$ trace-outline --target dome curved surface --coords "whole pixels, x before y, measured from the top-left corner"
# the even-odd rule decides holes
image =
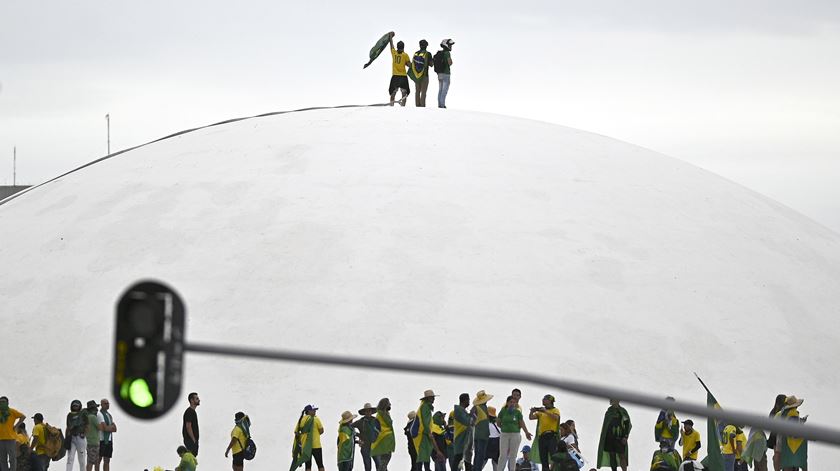
[[[2,389],[24,413],[43,412],[48,422],[62,423],[72,398],[95,399],[109,394],[114,302],[136,279],[160,279],[176,288],[187,303],[189,340],[413,359],[507,369],[523,369],[703,402],[706,395],[691,373],[701,375],[723,405],[766,414],[778,392],[803,396],[814,423],[835,424],[840,416],[832,401],[840,384],[835,363],[840,353],[840,236],[769,199],[684,162],[602,136],[550,124],[486,114],[369,108],[309,111],[247,120],[203,129],[141,147],[68,174],[0,205],[0,300],[13,341],[0,342],[0,358],[14,358],[14,374],[4,373]],[[496,407],[514,386],[523,390],[524,406],[536,405],[546,390],[524,385],[216,358],[188,354],[185,391],[201,392],[202,465],[221,470],[233,414],[240,409],[250,414],[261,455],[248,469],[266,469],[288,459],[293,424],[304,404],[317,403],[326,428],[324,459],[333,464],[335,431],[341,411],[390,396],[398,432],[425,389],[434,388],[447,411],[461,393],[484,389],[496,395]],[[114,410],[122,429],[115,437],[115,465],[172,467],[183,405],[159,421],[141,424]],[[584,455],[594,457],[605,403],[553,391],[564,417],[577,419]],[[653,426],[657,412],[632,407],[631,467],[647,464],[654,449]],[[838,451],[812,445],[812,467],[825,467]],[[399,434],[395,467],[407,462],[403,437]]]

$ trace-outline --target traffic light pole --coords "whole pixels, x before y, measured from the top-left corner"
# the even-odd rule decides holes
[[[186,352],[253,358],[335,366],[452,376],[477,378],[535,384],[587,396],[608,399],[617,399],[624,402],[656,409],[672,410],[738,425],[748,425],[759,429],[772,431],[782,435],[801,438],[840,446],[840,430],[822,426],[801,424],[797,421],[770,418],[757,414],[712,408],[705,405],[680,401],[673,401],[665,398],[612,387],[601,386],[588,383],[513,371],[505,371],[400,360],[390,360],[353,356],[346,356],[278,350],[216,345],[188,342],[183,345]]]

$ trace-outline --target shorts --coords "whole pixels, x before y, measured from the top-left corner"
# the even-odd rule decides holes
[[[93,445],[88,444],[87,447],[87,465],[97,465],[99,462],[99,450],[100,446],[99,444]]]
[[[99,454],[100,458],[112,458],[113,450],[113,442],[100,442],[99,449]]]
[[[395,94],[398,88],[405,91],[407,95],[410,91],[407,76],[400,76],[394,75],[391,79],[389,87],[389,94]]]
[[[232,456],[233,464],[232,462],[233,466],[243,466],[244,464],[244,455],[245,457],[244,450],[234,454]]]
[[[313,448],[312,451],[311,457],[306,463],[305,469],[312,469],[312,458],[314,458],[317,466],[320,470],[324,468],[322,454],[322,448]]]

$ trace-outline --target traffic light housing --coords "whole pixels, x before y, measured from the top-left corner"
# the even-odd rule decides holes
[[[118,300],[116,308],[116,327],[112,392],[121,408],[131,416],[142,419],[151,419],[159,417],[168,411],[180,397],[182,381],[185,325],[185,309],[182,300],[174,290],[160,283],[152,281],[142,281],[129,288]]]

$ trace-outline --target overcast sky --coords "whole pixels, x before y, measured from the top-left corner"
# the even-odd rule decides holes
[[[456,40],[449,107],[539,119],[611,136],[691,162],[767,195],[840,232],[840,1],[719,0],[459,1],[420,4],[378,1],[247,1],[3,0],[0,4],[0,184],[12,184],[12,146],[18,146],[18,182],[34,184],[106,154],[105,113],[111,113],[111,151],[136,145],[183,129],[240,116],[312,106],[384,102],[390,73],[387,57],[362,70],[369,49],[382,33],[393,29],[412,53],[421,38],[435,45],[448,36]]]

